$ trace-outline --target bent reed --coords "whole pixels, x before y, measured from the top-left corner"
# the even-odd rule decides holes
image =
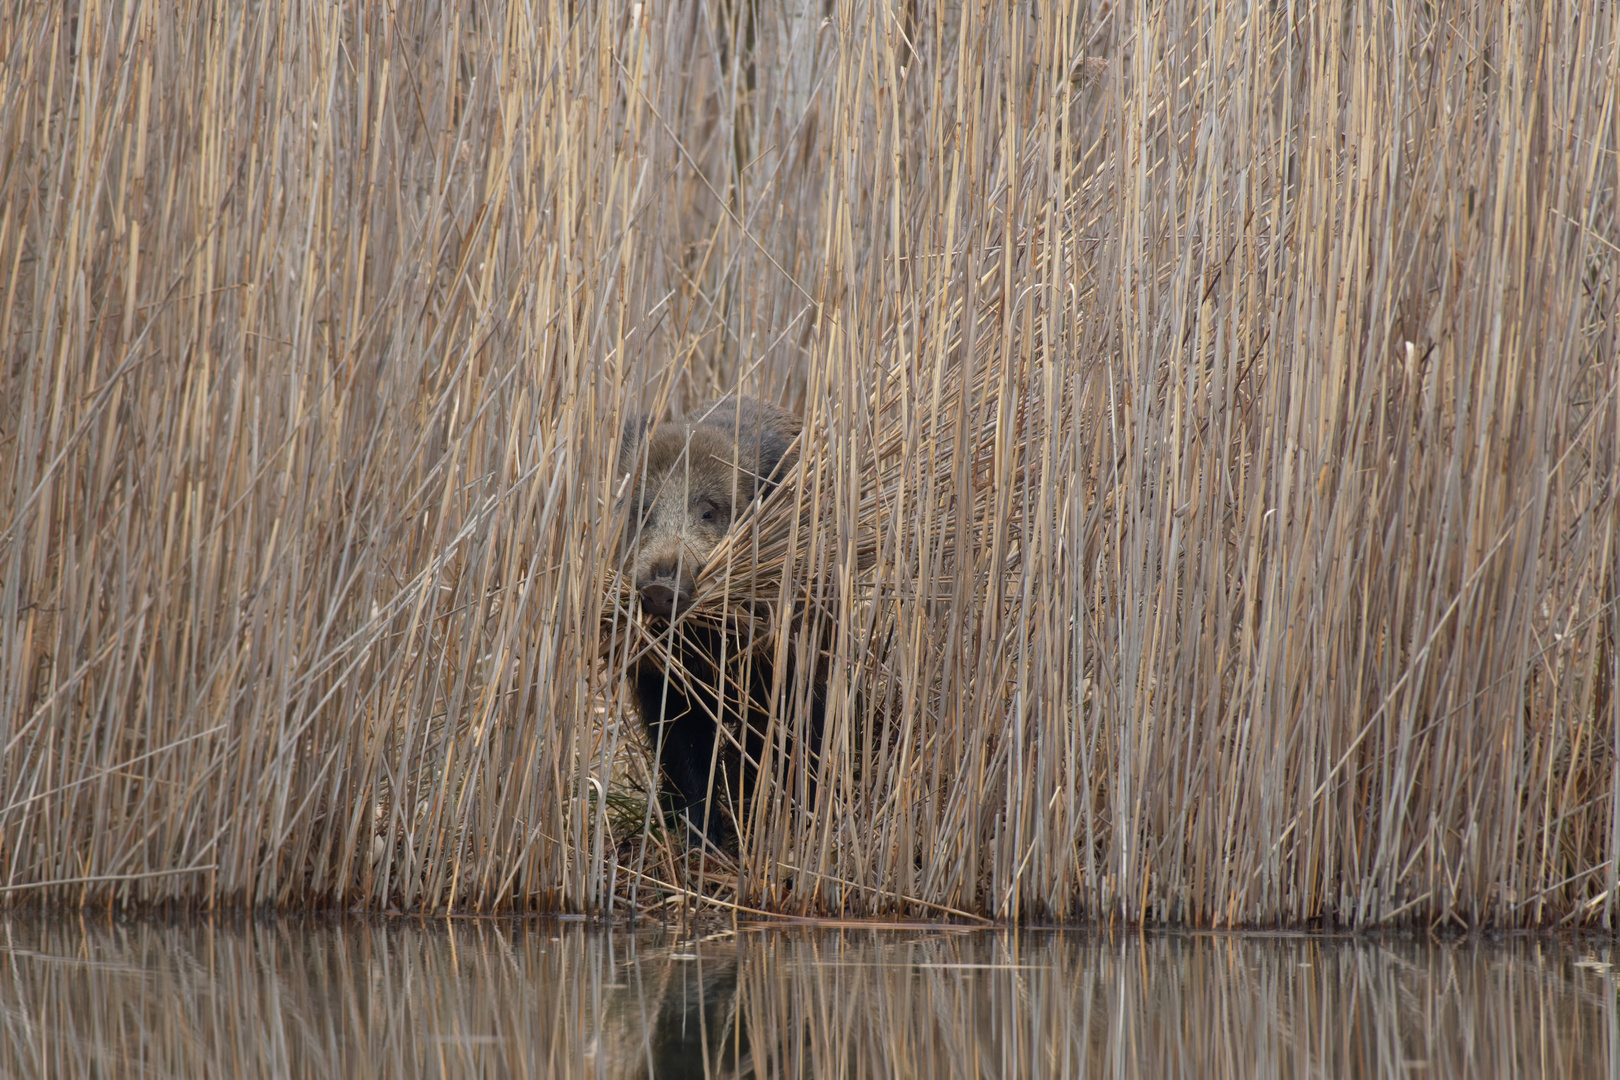
[[[731,912],[1251,925],[1616,925],[1620,844],[1620,400],[1617,41],[1598,0],[1509,11],[1402,3],[1238,12],[1221,5],[835,6],[514,5],[130,6],[18,5],[0,37],[0,904],[662,913],[691,904]],[[780,402],[805,418],[796,475],[702,570],[693,616],[746,621],[758,648],[820,652],[774,669],[827,673],[825,732],[813,813],[783,794],[753,801],[734,857],[691,850],[661,820],[622,666],[658,641],[633,608],[620,564],[617,441],[627,416],[669,417],[724,391]],[[808,687],[776,687],[781,717]]]

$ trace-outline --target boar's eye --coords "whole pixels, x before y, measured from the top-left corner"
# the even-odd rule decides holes
[[[729,516],[725,508],[712,501],[704,500],[697,505],[696,509],[698,518],[704,524],[714,526],[726,526]]]

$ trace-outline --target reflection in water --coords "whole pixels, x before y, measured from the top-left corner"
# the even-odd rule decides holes
[[[115,922],[77,916],[0,918],[0,1077],[412,1076],[725,1077],[1355,1076],[1611,1076],[1620,1029],[1611,941],[1520,937],[1482,943],[1184,934],[1138,936],[1046,931],[718,929],[691,936],[668,930],[592,929],[577,923],[507,920]]]

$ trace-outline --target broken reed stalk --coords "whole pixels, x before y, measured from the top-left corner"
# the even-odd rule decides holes
[[[22,8],[0,37],[0,902],[654,911],[671,895],[763,911],[1253,923],[1614,924],[1620,823],[1616,285],[1620,132],[1613,22],[1590,0],[1536,11],[1322,8],[1299,16],[1170,3],[1125,10],[839,7],[832,19],[742,4],[675,19],[653,5],[545,9],[427,4],[269,11],[238,21],[95,4]],[[825,650],[830,682],[823,796],[813,816],[761,799],[735,860],[694,856],[654,826],[647,759],[617,669],[644,641],[620,589],[617,434],[633,411],[665,416],[733,387],[804,409],[801,473],[714,562],[705,611],[775,611],[774,649]]]

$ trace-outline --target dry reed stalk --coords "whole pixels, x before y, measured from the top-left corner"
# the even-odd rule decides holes
[[[1620,838],[1619,369],[1616,316],[1620,50],[1599,2],[1528,11],[1334,8],[1288,16],[1182,3],[1011,8],[763,7],[267,7],[224,19],[208,7],[18,6],[0,41],[0,902],[652,911],[667,897],[790,912],[972,914],[1238,925],[1306,922],[1614,923]],[[757,803],[735,861],[684,854],[653,826],[648,768],[617,668],[647,644],[620,577],[617,434],[632,413],[670,414],[733,387],[804,408],[801,474],[707,570],[709,615],[775,613],[760,648],[824,652],[830,689],[822,800],[810,816],[785,791]]]

